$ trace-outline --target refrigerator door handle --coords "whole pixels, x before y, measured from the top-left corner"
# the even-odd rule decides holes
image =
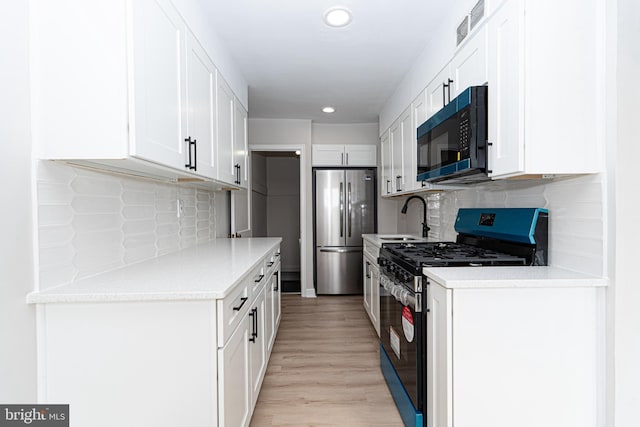
[[[351,185],[350,181],[347,185],[348,190],[347,193],[347,205],[348,225],[348,237],[351,237],[352,233],[352,221],[351,212],[352,208],[351,203]]]
[[[362,248],[357,247],[359,248],[322,248],[321,247],[320,252],[333,253],[342,253],[361,252]]]
[[[340,208],[340,237],[344,237],[344,196],[343,192],[344,188],[343,189],[343,184],[341,181],[340,186],[340,204],[339,202]]]

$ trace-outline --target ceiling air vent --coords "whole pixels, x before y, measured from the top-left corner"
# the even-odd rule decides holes
[[[456,46],[458,45],[465,39],[469,32],[469,16],[467,15],[460,24],[457,29],[457,41]]]
[[[476,4],[471,11],[469,16],[470,18],[470,30],[474,30],[473,29],[477,24],[484,16],[484,10],[485,12],[484,4],[484,0],[479,0]]]

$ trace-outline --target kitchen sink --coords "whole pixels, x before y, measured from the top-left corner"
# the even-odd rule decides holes
[[[419,240],[418,238],[410,237],[380,237],[381,240],[396,241],[414,241]]]

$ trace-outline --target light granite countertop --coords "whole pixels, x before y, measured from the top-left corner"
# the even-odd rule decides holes
[[[423,267],[423,274],[437,282],[446,288],[455,289],[523,288],[538,288],[587,287],[600,287],[608,285],[608,278],[593,276],[552,266],[510,267]]]
[[[223,298],[281,242],[282,238],[239,238],[237,239],[217,239],[189,248],[91,277],[86,278],[53,288],[27,294],[27,303],[57,303],[90,302],[219,299]]]

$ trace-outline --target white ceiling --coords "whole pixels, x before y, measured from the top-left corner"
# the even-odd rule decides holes
[[[378,121],[378,114],[384,104],[427,43],[430,28],[436,25],[443,9],[447,7],[447,1],[422,0],[207,0],[211,24],[249,84],[249,113],[251,117],[309,119],[323,123],[369,123]],[[331,28],[324,24],[323,15],[326,10],[337,5],[347,7],[353,14],[352,24],[344,28]],[[321,112],[321,108],[328,105],[335,107],[337,112],[329,115]]]

